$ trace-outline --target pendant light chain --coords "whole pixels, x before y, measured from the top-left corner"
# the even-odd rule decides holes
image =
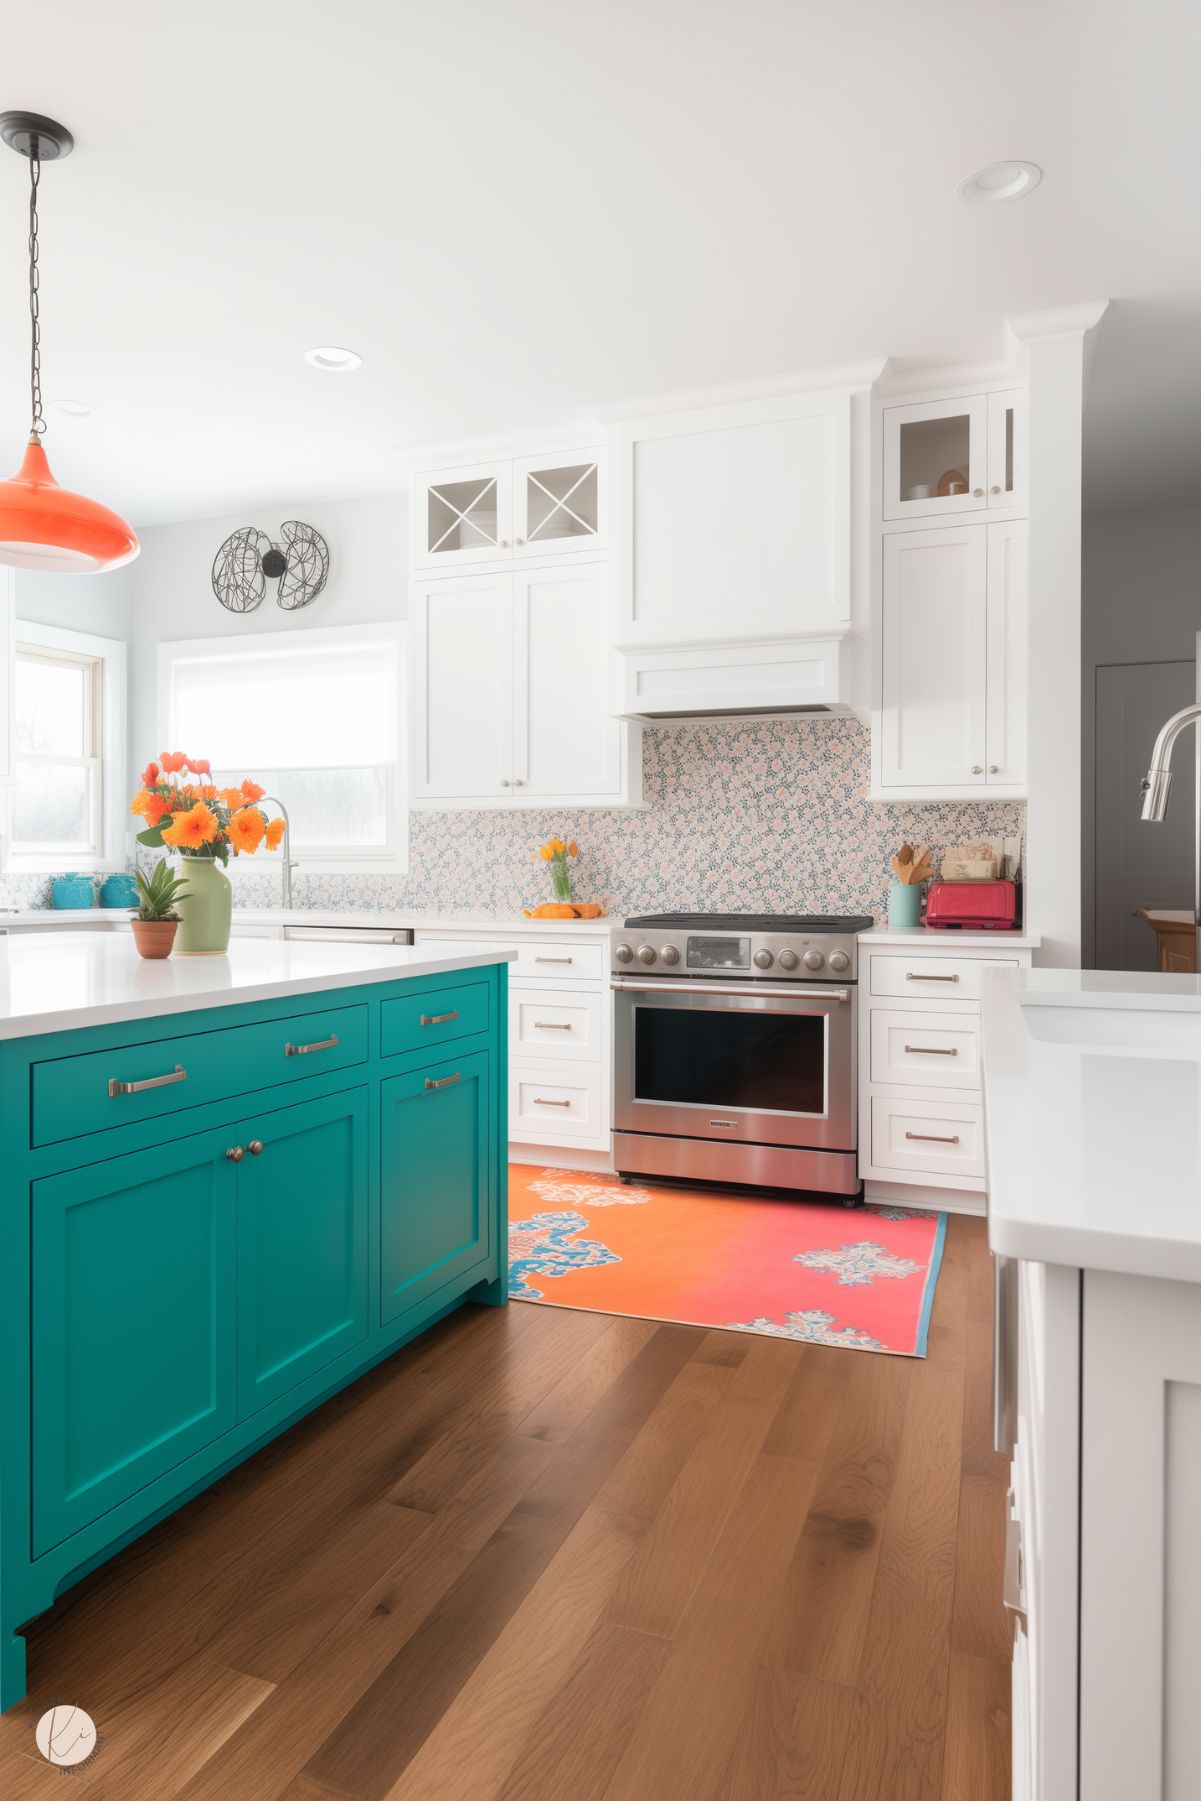
[[[47,428],[42,413],[41,376],[41,343],[39,297],[40,278],[37,198],[40,179],[40,160],[36,137],[31,147],[30,160],[31,183],[29,209],[29,305],[31,329],[30,379],[31,387],[31,439],[40,439]]]

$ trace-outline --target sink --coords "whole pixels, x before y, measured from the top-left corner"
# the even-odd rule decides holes
[[[1023,1021],[1030,1037],[1042,1043],[1060,1044],[1098,1053],[1123,1054],[1142,1052],[1170,1057],[1201,1059],[1201,1013],[1126,1006],[1110,1008],[1062,1005],[1022,996],[1018,998]]]

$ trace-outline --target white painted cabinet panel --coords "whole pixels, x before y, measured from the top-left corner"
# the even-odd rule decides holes
[[[883,560],[881,753],[880,784],[886,788],[984,787],[986,776],[987,580],[986,535],[979,525],[885,535]]]
[[[461,576],[413,584],[411,649],[412,743],[412,791],[414,799],[496,799],[510,792],[513,775],[513,606],[511,577],[502,574]]]
[[[413,486],[414,567],[434,572],[465,565],[495,563],[511,555],[512,529],[511,468],[506,460],[458,467],[415,476]]]
[[[800,633],[844,630],[850,617],[850,396],[846,390],[827,390],[764,401],[744,402],[624,422],[611,433],[609,463],[613,476],[617,642],[626,649],[779,639]]]
[[[513,553],[516,558],[531,559],[577,552],[595,552],[603,547],[605,499],[603,460],[593,448],[516,459],[511,466],[513,521]]]
[[[1022,785],[1027,779],[1027,706],[1028,624],[1027,527],[1024,520],[992,523],[987,528],[987,632],[986,767],[989,784]]]
[[[515,712],[516,732],[514,778],[531,798],[619,798],[624,727],[610,715],[612,678],[606,580],[601,567],[582,565],[526,571],[513,577]]]

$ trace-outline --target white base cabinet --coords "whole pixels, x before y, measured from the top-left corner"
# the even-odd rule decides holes
[[[414,581],[411,602],[411,791],[415,804],[448,807],[610,806],[636,804],[642,792],[639,729],[612,716],[615,667],[609,643],[606,578],[603,563],[548,563],[511,571],[475,572]]]
[[[1201,1537],[1201,1285],[1001,1259],[997,1357],[1000,1438],[1006,1440],[1007,1396],[1015,1396],[1012,1511],[1005,1600],[1014,1614],[1013,1715],[1013,1797],[1023,1801],[1196,1801],[1201,1763]]]

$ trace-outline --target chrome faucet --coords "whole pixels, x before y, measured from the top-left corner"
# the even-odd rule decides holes
[[[284,824],[282,847],[283,859],[282,863],[281,900],[282,908],[286,911],[292,909],[292,871],[300,865],[291,858],[291,843],[290,820],[286,806],[278,797],[263,795],[259,804],[273,803],[277,808]]]
[[[1152,754],[1151,765],[1141,784],[1142,804],[1141,819],[1160,824],[1166,816],[1172,779],[1171,760],[1176,740],[1186,728],[1201,721],[1201,699],[1170,717],[1159,731]],[[1194,969],[1201,974],[1201,732],[1199,732],[1197,750],[1196,835],[1194,866]],[[1201,655],[1197,667],[1201,678]],[[1197,646],[1201,653],[1201,634]]]

